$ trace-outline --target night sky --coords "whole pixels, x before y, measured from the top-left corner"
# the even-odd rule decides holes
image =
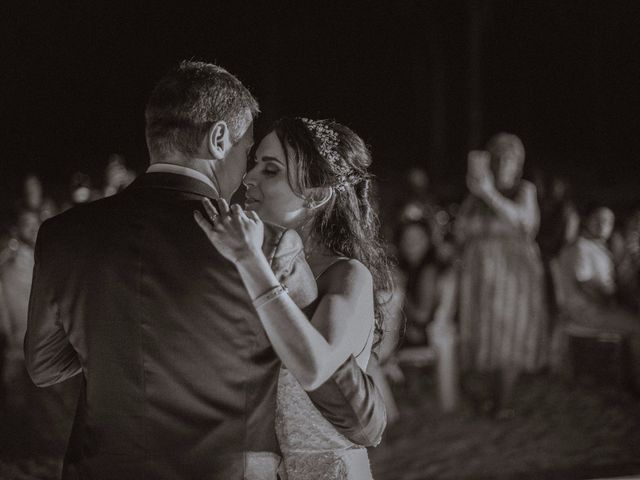
[[[21,176],[30,171],[40,173],[51,188],[64,189],[71,173],[79,169],[92,175],[98,184],[108,153],[121,152],[133,168],[141,172],[148,162],[143,133],[144,103],[156,80],[181,59],[190,58],[220,63],[240,78],[260,100],[263,113],[257,128],[284,114],[331,117],[351,126],[372,145],[375,171],[383,185],[391,186],[402,170],[415,164],[427,167],[435,190],[453,198],[463,192],[466,150],[479,147],[497,130],[509,130],[521,136],[528,151],[528,167],[569,177],[578,195],[621,205],[640,200],[638,157],[640,136],[640,1],[442,1],[332,2],[241,2],[202,2],[198,9],[181,2],[3,1],[0,22],[2,58],[1,103],[0,200],[5,203],[15,196]],[[473,129],[469,119],[473,59],[479,62],[476,96],[481,107]],[[481,18],[478,56],[470,55],[471,18]]]

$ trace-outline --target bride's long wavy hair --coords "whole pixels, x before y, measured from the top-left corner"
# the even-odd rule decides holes
[[[380,225],[370,197],[373,179],[368,170],[372,162],[370,151],[364,141],[348,127],[331,120],[312,120],[286,117],[277,121],[268,131],[274,131],[284,148],[288,169],[289,183],[294,192],[304,198],[306,189],[315,188],[331,189],[329,198],[310,221],[310,227],[314,237],[336,255],[357,259],[369,269],[373,279],[375,318],[375,346],[381,341],[386,312],[384,306],[392,289],[392,279],[390,269],[390,260],[380,234]],[[330,149],[323,142],[329,134]],[[294,155],[289,155],[287,147],[291,149]]]

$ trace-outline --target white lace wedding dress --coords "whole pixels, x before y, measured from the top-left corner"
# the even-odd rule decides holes
[[[282,367],[279,374],[277,397],[276,422],[276,430],[283,456],[280,472],[282,480],[372,480],[367,451],[365,448],[353,443],[335,429],[331,423],[325,419],[312,403],[307,394],[295,378],[286,368]]]

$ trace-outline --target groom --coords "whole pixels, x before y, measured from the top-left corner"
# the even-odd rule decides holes
[[[73,209],[44,223],[39,232],[25,346],[27,369],[38,386],[48,386],[82,373],[83,387],[63,470],[64,479],[274,479],[279,459],[274,427],[276,382],[279,365],[234,265],[225,260],[209,243],[193,220],[192,211],[200,206],[202,197],[228,199],[240,185],[253,139],[253,121],[259,105],[244,86],[224,69],[207,63],[185,62],[161,80],[152,93],[146,109],[146,134],[152,166],[133,185],[118,195]],[[324,415],[351,440],[367,446],[378,442],[385,423],[384,405],[374,386],[351,357],[323,386],[308,394]],[[271,226],[266,231],[263,248],[281,282],[287,285],[292,297],[302,308],[315,300],[316,288],[297,233]]]

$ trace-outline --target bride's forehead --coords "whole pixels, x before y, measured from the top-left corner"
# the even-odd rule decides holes
[[[271,132],[264,137],[261,141],[258,147],[258,151],[263,154],[268,153],[270,154],[277,153],[279,157],[284,157],[284,150],[282,145],[280,141],[275,132]]]
[[[256,160],[259,161],[264,157],[270,157],[278,159],[286,166],[288,166],[287,157],[294,158],[295,154],[293,150],[290,146],[286,146],[287,150],[285,154],[285,148],[278,137],[274,132],[272,132],[264,137],[257,148],[256,155]]]

